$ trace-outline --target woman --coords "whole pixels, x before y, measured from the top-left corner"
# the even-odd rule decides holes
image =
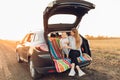
[[[76,72],[75,73],[75,68],[76,68],[78,72],[78,76],[82,76],[86,74],[79,68],[78,63],[77,56],[78,58],[81,54],[81,48],[80,48],[82,44],[82,39],[79,34],[76,28],[73,28],[71,31],[71,36],[69,36],[69,46],[67,46],[65,47],[70,49],[69,56],[70,60],[71,58],[71,67],[72,65],[70,72],[69,71],[69,76],[74,76]]]

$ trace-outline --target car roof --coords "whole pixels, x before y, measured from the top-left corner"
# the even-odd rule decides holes
[[[43,34],[44,32],[44,30],[35,30],[37,31],[31,31],[27,33],[29,34],[34,33],[38,34],[36,33],[40,34]]]

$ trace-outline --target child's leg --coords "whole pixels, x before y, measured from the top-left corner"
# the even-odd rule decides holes
[[[69,50],[66,48],[64,48],[64,52],[66,56],[67,59],[69,56]]]
[[[62,54],[63,58],[65,58],[65,54],[63,48],[62,50]]]
[[[63,58],[65,58],[64,52],[63,54],[62,52]]]
[[[66,54],[66,57],[69,58],[69,56],[70,55]]]

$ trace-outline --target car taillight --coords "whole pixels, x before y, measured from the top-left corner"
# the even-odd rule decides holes
[[[47,72],[51,73],[55,72],[55,70],[50,70]]]
[[[39,51],[41,51],[41,48],[38,46],[34,47]]]
[[[48,51],[48,48],[46,44],[39,44],[41,45],[34,47],[39,51]]]

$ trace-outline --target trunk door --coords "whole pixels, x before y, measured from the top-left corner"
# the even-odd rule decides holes
[[[49,33],[55,31],[62,31],[71,30],[71,28],[77,28],[78,24],[79,24],[82,18],[90,9],[94,9],[95,8],[94,4],[91,3],[86,1],[80,0],[58,0],[54,1],[47,6],[44,12],[43,19],[44,17],[44,32],[48,34]],[[74,22],[72,23],[63,23],[53,24],[49,24],[49,20],[52,16],[57,15],[59,14],[65,14],[72,15],[76,16],[76,18]]]

